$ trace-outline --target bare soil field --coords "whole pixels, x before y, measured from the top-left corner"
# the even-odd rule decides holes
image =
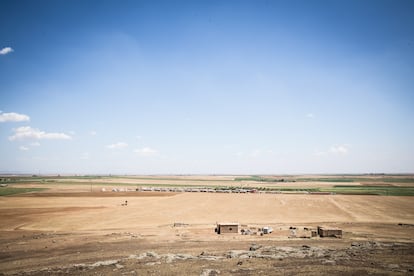
[[[94,186],[91,193],[89,185],[65,184],[58,187],[52,183],[48,191],[0,197],[0,275],[159,275],[252,275],[343,274],[348,275],[373,274],[401,274],[412,273],[414,269],[414,197],[394,196],[328,195],[293,194],[233,194],[199,193],[125,192],[98,192],[103,186]],[[273,226],[273,233],[266,235],[215,234],[216,222],[239,222],[241,226],[256,229],[265,226]],[[304,228],[316,228],[319,224],[343,229],[343,239],[299,237],[300,230]],[[16,184],[15,186],[35,187],[39,184]],[[292,235],[291,227],[296,227],[299,235]]]

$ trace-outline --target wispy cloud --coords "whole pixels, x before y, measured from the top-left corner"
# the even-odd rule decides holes
[[[340,145],[334,145],[329,148],[329,150],[325,151],[315,151],[315,155],[317,156],[336,155],[346,155],[348,154],[350,150],[350,146],[347,144],[344,144]]]
[[[24,114],[14,113],[15,112],[7,113],[2,113],[0,110],[0,122],[16,122],[29,121],[30,119],[30,117]]]
[[[29,148],[25,146],[21,146],[18,148],[22,151],[28,151],[29,149]]]
[[[98,135],[97,134],[97,132],[93,130],[89,132],[89,135],[94,136]]]
[[[156,156],[160,153],[156,150],[148,147],[144,147],[140,149],[135,149],[134,152],[141,156],[149,157],[150,156]]]
[[[306,117],[310,119],[312,119],[316,116],[312,113],[308,113],[307,115],[306,113]]]
[[[106,146],[106,148],[113,150],[122,149],[126,148],[127,146],[128,148],[128,144],[124,142],[119,142],[117,143],[111,144]]]
[[[14,51],[11,47],[5,47],[0,50],[0,55],[5,55],[10,53]]]
[[[21,127],[14,129],[14,135],[10,136],[9,139],[10,141],[21,140],[31,139],[40,140],[46,139],[53,140],[51,139],[58,140],[68,140],[72,139],[72,137],[64,133],[50,133],[33,128],[29,126],[23,126],[25,127]]]
[[[347,145],[335,145],[331,147],[330,150],[331,153],[336,154],[344,155],[348,154],[349,150],[349,146]]]

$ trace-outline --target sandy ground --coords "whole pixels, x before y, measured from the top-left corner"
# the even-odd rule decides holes
[[[102,197],[98,196],[84,197],[71,197],[69,193],[67,197],[47,196],[25,197],[19,196],[2,198],[0,202],[1,218],[0,230],[12,230],[17,228],[24,230],[59,231],[102,231],[116,229],[138,229],[144,227],[156,227],[181,222],[194,225],[211,225],[221,221],[234,221],[246,224],[333,223],[361,222],[368,223],[404,223],[408,224],[414,222],[414,206],[412,197],[347,196],[337,195],[234,194],[186,193],[157,196],[153,193],[141,192],[130,192],[128,197]],[[129,206],[122,206],[126,199]],[[134,194],[141,196],[130,196]]]
[[[199,258],[186,262],[182,260],[176,262],[177,267],[169,267],[170,263],[157,262],[156,269],[149,269],[146,263],[129,261],[122,259],[132,254],[154,251],[159,253],[184,252],[191,254],[200,254],[204,249],[221,255],[225,250],[248,249],[251,243],[279,246],[301,246],[305,241],[297,238],[289,238],[290,226],[298,227],[324,225],[339,227],[344,231],[344,239],[312,239],[305,242],[314,246],[330,247],[350,255],[347,248],[353,241],[376,241],[403,247],[391,252],[390,246],[382,245],[383,251],[373,250],[370,254],[376,258],[384,258],[404,269],[376,271],[363,268],[362,273],[397,273],[410,271],[410,261],[402,261],[401,256],[413,256],[414,222],[414,206],[412,197],[319,195],[255,194],[167,193],[135,192],[122,193],[102,192],[79,192],[79,187],[67,185],[66,189],[28,195],[0,197],[0,273],[10,274],[14,273],[34,275],[43,275],[48,268],[47,274],[60,273],[91,275],[97,273],[119,275],[120,267],[108,266],[99,266],[79,271],[72,265],[79,263],[93,263],[98,261],[117,258],[118,263],[141,275],[169,275],[168,271],[174,274],[187,272],[191,275],[202,273],[204,263]],[[214,233],[215,222],[230,221],[253,227],[272,226],[275,230],[272,234],[263,236],[219,235]],[[250,264],[250,270],[236,272],[224,269],[228,260],[220,265],[222,273],[252,275],[259,271],[269,272],[274,265],[257,257]],[[320,270],[319,262],[309,274],[324,271],[328,274],[336,270]],[[285,269],[293,269],[297,265],[294,260],[288,261]],[[309,258],[305,258],[302,264],[313,265]],[[367,258],[366,264],[372,262],[368,254],[360,254]],[[352,267],[352,254],[349,262],[342,265]],[[173,227],[177,222],[184,224],[180,227]],[[399,252],[393,260],[388,254],[394,254]],[[66,272],[62,271],[61,267],[67,267]],[[349,273],[358,273],[354,268]]]

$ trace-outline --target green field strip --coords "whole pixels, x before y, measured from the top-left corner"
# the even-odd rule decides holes
[[[43,188],[24,188],[6,187],[1,187],[0,190],[0,196],[5,196],[17,194],[32,192],[37,192],[42,191],[47,189]]]

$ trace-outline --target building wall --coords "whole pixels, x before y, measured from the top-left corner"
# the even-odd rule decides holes
[[[218,234],[229,233],[238,233],[238,227],[239,229],[238,225],[218,225]]]
[[[340,229],[332,229],[318,228],[318,230],[320,237],[342,237],[342,230]]]

